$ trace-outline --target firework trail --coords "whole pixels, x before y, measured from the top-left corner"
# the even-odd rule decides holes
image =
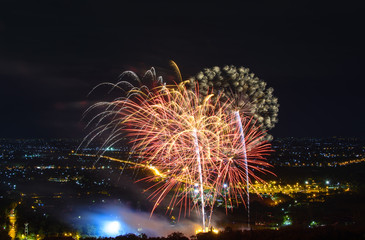
[[[242,116],[237,120],[235,115],[229,114],[232,102],[220,100],[220,95],[208,94],[201,96],[198,85],[193,91],[186,88],[184,82],[178,85],[167,86],[161,84],[151,89],[145,87],[139,88],[131,87],[126,96],[118,98],[111,102],[104,102],[93,105],[89,110],[102,109],[90,122],[95,124],[95,129],[84,139],[87,145],[97,137],[106,136],[103,148],[116,144],[122,136],[128,136],[132,145],[132,151],[143,166],[149,165],[161,173],[141,179],[153,183],[149,189],[153,193],[148,197],[155,203],[151,214],[169,193],[171,197],[168,205],[171,212],[174,206],[179,206],[179,218],[184,209],[184,216],[199,205],[200,198],[204,228],[205,224],[204,207],[210,207],[209,227],[214,205],[217,198],[223,198],[227,204],[232,205],[232,197],[238,205],[247,191],[242,184],[247,182],[251,179],[262,180],[254,174],[253,170],[267,172],[268,165],[264,160],[265,155],[270,151],[270,145],[263,140],[264,134],[253,122],[252,117]],[[197,183],[199,189],[198,193],[194,190]],[[241,124],[241,128],[237,129],[237,121]],[[150,76],[156,76],[152,70]],[[113,88],[121,84],[117,83]],[[246,147],[246,151],[241,150]]]
[[[246,180],[246,185],[247,201],[248,227],[250,230],[250,208],[249,181],[248,165],[247,156],[246,141],[245,143],[244,136],[245,136],[243,130],[242,121],[238,110],[237,112],[236,110],[235,115],[239,129],[241,139],[242,147],[243,158],[246,164],[245,168]]]
[[[196,129],[193,130],[194,144],[197,157],[198,168],[200,185],[201,200],[202,218],[203,225],[203,229],[205,229],[205,208],[204,195],[203,184],[202,169],[201,165],[200,152],[198,143],[198,139]]]
[[[122,133],[120,128],[116,127],[121,119],[118,119],[116,115],[119,109],[121,103],[130,99],[137,98],[141,99],[141,96],[146,97],[150,94],[150,88],[154,88],[157,86],[164,86],[165,84],[161,76],[157,77],[155,69],[153,67],[147,71],[141,79],[137,74],[132,71],[126,71],[121,74],[117,83],[104,82],[99,84],[92,89],[88,95],[89,95],[97,89],[103,86],[107,86],[110,87],[109,94],[115,89],[121,90],[124,96],[117,98],[110,102],[98,102],[90,107],[84,112],[83,117],[84,118],[94,111],[103,108],[103,111],[98,111],[91,120],[88,121],[87,128],[94,124],[94,128],[83,140],[76,151],[79,151],[81,146],[87,146],[98,137],[107,135],[107,139],[105,140],[96,155],[101,155],[105,154],[106,149],[115,145],[121,140]],[[109,131],[109,134],[104,134]],[[105,124],[102,122],[108,122]]]

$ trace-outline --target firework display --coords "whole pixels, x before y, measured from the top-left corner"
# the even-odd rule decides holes
[[[188,82],[183,82],[177,85],[167,86],[162,83],[151,89],[144,87],[131,87],[126,96],[107,102],[97,103],[88,110],[101,109],[101,112],[91,119],[90,124],[95,124],[95,129],[86,137],[86,145],[99,136],[107,136],[103,147],[109,147],[117,143],[122,136],[127,136],[130,140],[132,151],[137,157],[142,165],[150,165],[160,173],[141,179],[152,183],[150,188],[152,192],[149,198],[155,203],[152,212],[169,195],[168,209],[178,206],[180,210],[178,215],[185,215],[193,209],[201,209],[203,220],[203,230],[205,226],[205,207],[210,208],[210,217],[215,203],[218,198],[224,199],[226,206],[245,202],[244,197],[248,183],[252,179],[261,181],[255,172],[267,172],[268,164],[264,161],[265,157],[270,150],[270,146],[264,139],[265,135],[262,131],[254,118],[246,114],[238,112],[239,118],[231,113],[233,101],[224,101],[220,99],[221,94],[201,94],[201,90],[197,85],[192,90],[185,87]],[[120,82],[112,87],[119,87]]]
[[[231,101],[229,112],[236,117],[237,124],[236,128],[238,128],[242,147],[241,149],[242,153],[246,152],[245,141],[245,134],[242,130],[243,128],[240,114],[244,114],[246,116],[253,116],[255,125],[260,127],[261,130],[265,132],[265,139],[269,141],[273,138],[271,135],[267,134],[267,130],[273,128],[277,122],[277,118],[279,107],[277,98],[273,97],[273,89],[271,88],[266,89],[266,83],[258,78],[247,68],[226,65],[222,68],[216,66],[212,68],[206,68],[195,76],[190,78],[189,81],[190,88],[194,88],[195,85],[199,85],[200,94],[203,96],[210,93],[221,96],[220,99],[224,101]],[[249,190],[250,186],[247,156],[244,154],[244,158],[246,162],[245,172],[246,172],[247,217],[248,227],[250,229],[250,197]]]
[[[273,88],[266,88],[267,83],[255,76],[255,74],[250,72],[249,68],[242,67],[230,66],[227,65],[222,68],[216,66],[212,68],[205,68],[205,69],[189,79],[189,85],[192,90],[197,82],[199,85],[199,89],[201,96],[211,92],[216,95],[220,94],[223,101],[229,100],[233,101],[231,107],[237,110],[243,111],[247,115],[252,115],[254,118],[261,126],[262,130],[268,130],[274,127],[278,120],[278,115],[279,107],[277,98],[273,96]]]

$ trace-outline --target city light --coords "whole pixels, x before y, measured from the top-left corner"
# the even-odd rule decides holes
[[[219,230],[214,228],[210,228],[206,227],[204,230],[201,228],[198,229],[194,232],[197,234],[202,233],[206,233],[211,232],[215,234],[218,234],[219,232]]]

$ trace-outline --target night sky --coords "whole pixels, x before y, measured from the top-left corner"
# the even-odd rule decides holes
[[[259,4],[254,1],[231,3],[225,1],[195,4],[177,3],[138,2],[126,4],[103,1],[11,1],[0,2],[0,112],[0,138],[34,138],[38,137],[53,138],[81,138],[89,132],[83,129],[82,113],[93,102],[101,99],[107,91],[88,97],[88,92],[100,82],[116,82],[119,74],[126,70],[134,70],[141,74],[151,67],[156,67],[158,73],[167,78],[173,73],[168,60],[173,59],[179,66],[184,78],[188,78],[203,68],[228,64],[248,67],[259,77],[275,89],[274,95],[278,97],[280,105],[279,122],[271,132],[276,137],[330,137],[334,136],[363,137],[365,133],[364,88],[364,26],[362,16],[365,11],[360,5],[351,4],[347,1],[316,4],[308,1],[291,1],[283,2],[273,1],[269,4]]]

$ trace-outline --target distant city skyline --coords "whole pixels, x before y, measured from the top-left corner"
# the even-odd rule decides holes
[[[139,168],[137,175],[135,167],[141,163],[132,156],[128,158],[130,149],[123,145],[109,151],[97,161],[96,153],[98,145],[80,150],[80,154],[74,152],[80,142],[73,139],[64,140],[56,139],[50,140],[28,139],[0,139],[1,150],[0,155],[0,206],[11,220],[10,224],[5,223],[6,218],[0,219],[6,228],[1,230],[18,236],[24,233],[24,223],[29,223],[29,239],[35,239],[36,234],[43,235],[61,234],[71,236],[83,236],[94,235],[103,236],[105,223],[112,221],[118,221],[124,226],[122,234],[133,233],[142,228],[144,233],[161,236],[173,231],[180,231],[190,237],[196,229],[196,218],[194,210],[190,216],[181,216],[180,220],[176,221],[179,211],[177,207],[170,215],[165,213],[170,201],[163,201],[153,216],[153,223],[159,222],[159,226],[151,225],[150,211],[154,202],[145,198],[152,190],[146,190],[151,183],[136,180],[141,176],[157,174],[152,168]],[[257,234],[263,229],[271,229],[287,231],[288,226],[304,228],[308,231],[312,228],[327,227],[333,232],[334,227],[362,227],[364,222],[363,216],[364,182],[364,140],[332,138],[321,139],[309,138],[304,139],[294,138],[286,138],[273,141],[274,154],[267,159],[273,166],[276,175],[259,174],[263,177],[264,182],[252,179],[251,189],[252,211],[252,229]],[[228,206],[232,211],[226,212],[225,202],[220,195],[215,208],[213,219],[217,219],[213,227],[221,231],[227,226],[234,228],[245,226],[247,219],[243,216],[246,211],[243,205],[237,206],[235,202],[240,202],[241,197],[233,198]],[[147,230],[153,228],[153,233]]]

